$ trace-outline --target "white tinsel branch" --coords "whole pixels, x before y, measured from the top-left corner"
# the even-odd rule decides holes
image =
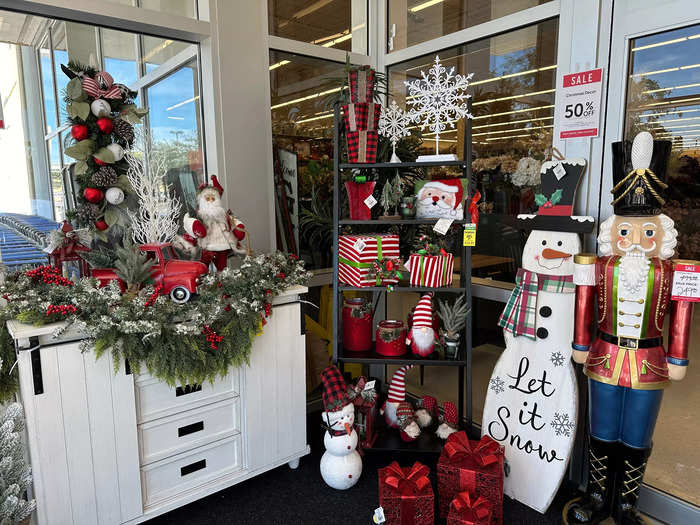
[[[129,167],[127,174],[128,179],[139,201],[139,207],[136,212],[129,210],[128,214],[131,220],[132,236],[135,243],[157,243],[170,242],[178,232],[180,211],[182,207],[179,199],[171,196],[171,186],[165,182],[168,166],[168,160],[164,153],[153,150],[151,138],[147,132],[141,130],[133,148],[126,157]]]

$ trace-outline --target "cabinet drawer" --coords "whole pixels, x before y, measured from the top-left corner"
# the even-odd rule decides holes
[[[146,508],[162,501],[198,487],[213,480],[242,468],[241,453],[241,435],[235,435],[148,465],[141,468],[142,486],[144,497],[144,504]]]
[[[240,432],[240,397],[226,400],[155,420],[142,424],[138,426],[141,458],[141,465],[145,465],[210,442],[219,440]]]
[[[173,387],[162,381],[147,375],[139,375],[136,379],[136,396],[138,411],[137,415],[138,423],[144,423],[162,417],[233,397],[238,394],[239,386],[239,370],[233,370],[224,378],[219,377],[213,382],[206,381],[200,384],[180,385]]]

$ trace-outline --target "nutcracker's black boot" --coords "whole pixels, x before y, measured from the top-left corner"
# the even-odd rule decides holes
[[[591,437],[589,445],[588,482],[585,495],[577,500],[573,500],[565,507],[564,522],[569,525],[596,525],[607,518],[612,514],[612,505],[614,493],[614,476],[616,464],[615,454],[618,444],[601,441]]]
[[[619,447],[617,472],[618,480],[615,499],[614,517],[617,525],[649,525],[637,510],[636,506],[644,474],[651,449],[637,449],[620,444]]]

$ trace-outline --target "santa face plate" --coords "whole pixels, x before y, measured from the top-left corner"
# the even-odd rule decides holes
[[[417,183],[416,210],[416,218],[450,218],[455,220],[459,220],[463,219],[463,208],[462,204],[464,193],[464,179],[448,179],[444,180],[427,181],[421,186]]]

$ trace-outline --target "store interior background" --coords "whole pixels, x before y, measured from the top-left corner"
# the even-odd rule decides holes
[[[0,131],[0,153],[5,177],[0,199],[0,213],[33,214],[61,221],[68,203],[63,169],[72,161],[62,153],[67,121],[61,111],[61,91],[67,80],[59,68],[68,58],[103,66],[119,81],[139,88],[140,102],[151,109],[146,123],[159,147],[169,148],[171,163],[169,176],[187,196],[190,182],[204,179],[206,148],[202,118],[207,102],[200,89],[200,62],[196,44],[2,11],[0,17],[0,85],[6,129]],[[439,51],[440,59],[459,73],[473,72],[472,167],[483,198],[472,283],[504,290],[511,290],[526,236],[514,227],[515,215],[533,210],[536,184],[526,178],[512,176],[520,159],[530,157],[542,162],[552,141],[560,18],[556,17]],[[679,258],[700,260],[700,59],[700,26],[695,25],[638,39],[631,47],[627,99],[607,102],[626,107],[625,139],[644,129],[674,142],[668,178],[673,193],[663,211],[673,218],[679,231]],[[298,160],[300,254],[317,273],[315,283],[330,282],[332,163],[332,112],[323,99],[344,73],[344,63],[275,47],[269,40],[269,106],[272,137],[272,146],[294,152]],[[700,452],[691,438],[700,431],[694,407],[700,406],[700,370],[694,361],[700,347],[700,313],[696,308],[687,378],[667,389],[654,437],[654,448],[645,479],[647,484],[700,506]],[[364,56],[373,45],[365,0],[267,0],[267,30],[273,36]],[[396,28],[389,52],[401,50],[459,30],[544,4],[545,0],[486,0],[430,2],[423,0],[389,0],[386,23]],[[478,297],[474,300],[473,409],[475,421],[479,422],[491,371],[505,344],[496,323],[503,303]],[[426,367],[422,385],[417,370],[409,378],[409,391],[456,402],[457,372],[447,367]],[[403,82],[417,77],[434,60],[434,53],[391,65],[387,71],[391,96],[402,106],[407,95]],[[321,331],[328,326],[328,292],[317,286],[310,295],[322,308],[306,312],[321,328],[307,332],[309,345],[326,351]],[[140,7],[195,18],[198,13],[192,0],[139,0]],[[463,124],[441,139],[441,150],[460,154],[466,135]],[[389,314],[403,320],[418,296],[390,297]],[[605,200],[611,184],[609,168],[604,167],[600,200]],[[431,149],[432,136],[424,134],[425,145],[418,149]],[[273,173],[254,175],[271,183]],[[134,0],[113,0],[124,5],[136,5]],[[254,176],[242,170],[237,176],[247,179]]]

